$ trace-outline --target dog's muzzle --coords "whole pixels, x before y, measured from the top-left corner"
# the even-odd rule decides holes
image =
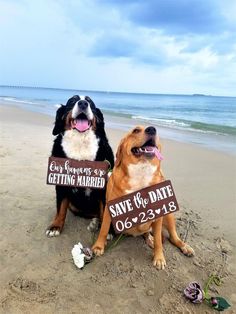
[[[80,132],[84,132],[88,130],[92,124],[93,114],[89,104],[86,100],[81,100],[77,102],[76,103],[72,111],[72,115],[71,126],[74,130],[75,129]]]

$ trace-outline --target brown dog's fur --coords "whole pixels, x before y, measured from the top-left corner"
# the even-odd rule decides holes
[[[147,128],[142,126],[138,126],[123,138],[117,150],[115,167],[109,180],[107,188],[106,201],[109,201],[135,191],[161,182],[165,180],[160,165],[160,161],[157,157],[147,158],[147,156],[136,156],[131,150],[136,147],[141,147],[152,138],[153,143],[160,151],[161,147],[158,138],[155,133],[151,135],[147,134]],[[177,234],[176,229],[175,219],[173,214],[169,214],[164,217],[162,217],[134,227],[125,231],[124,233],[135,236],[143,234],[145,237],[148,243],[154,250],[153,265],[160,269],[165,269],[166,263],[163,253],[162,242],[162,223],[167,229],[170,236],[170,241],[182,251],[185,255],[190,256],[194,254],[193,249],[182,241]],[[97,240],[92,249],[96,255],[102,255],[104,252],[107,236],[111,222],[111,217],[106,205],[105,209],[101,229]],[[150,231],[153,235],[152,238]]]

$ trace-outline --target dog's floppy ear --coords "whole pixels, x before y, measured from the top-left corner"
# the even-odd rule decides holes
[[[122,158],[122,154],[124,143],[124,138],[120,143],[118,148],[116,154],[115,166],[118,167],[120,166]]]
[[[95,113],[97,118],[97,122],[99,123],[103,123],[104,125],[104,118],[102,113],[100,109],[96,108],[95,111],[96,109],[96,113]]]
[[[56,113],[55,125],[54,126],[52,133],[53,135],[57,135],[62,132],[64,131],[64,115],[66,111],[66,106],[62,105],[58,108],[58,109]]]
[[[96,120],[96,134],[103,138],[104,139],[106,139],[105,129],[105,125],[103,115],[99,108],[94,108],[93,112],[95,116]]]

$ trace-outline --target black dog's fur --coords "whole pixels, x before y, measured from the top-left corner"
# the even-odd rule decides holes
[[[77,188],[61,186],[56,186],[57,210],[56,216],[53,222],[49,227],[46,234],[49,235],[50,231],[58,231],[58,235],[63,228],[64,222],[60,225],[60,221],[63,220],[63,213],[60,213],[63,200],[68,200],[68,204],[72,204],[78,210],[77,214],[84,217],[89,218],[95,217],[100,218],[100,205],[101,201],[105,205],[105,189],[91,189],[90,193],[86,193],[86,188]],[[102,161],[106,160],[109,161],[111,169],[114,167],[114,156],[105,133],[104,124],[104,120],[102,112],[98,109],[90,98],[86,95],[85,99],[89,104],[95,118],[96,126],[94,132],[99,141],[98,148],[94,161]],[[73,108],[76,102],[80,100],[80,96],[76,95],[69,99],[66,105],[61,107],[57,110],[55,124],[52,134],[56,136],[53,146],[51,156],[64,158],[68,157],[62,147],[62,142],[65,130],[65,123],[67,115]],[[66,209],[65,214],[66,216]]]

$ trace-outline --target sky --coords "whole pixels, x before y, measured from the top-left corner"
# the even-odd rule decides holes
[[[12,85],[66,88],[85,90],[157,93],[188,94],[198,93],[215,95],[236,96],[236,0],[0,0],[0,85]]]

